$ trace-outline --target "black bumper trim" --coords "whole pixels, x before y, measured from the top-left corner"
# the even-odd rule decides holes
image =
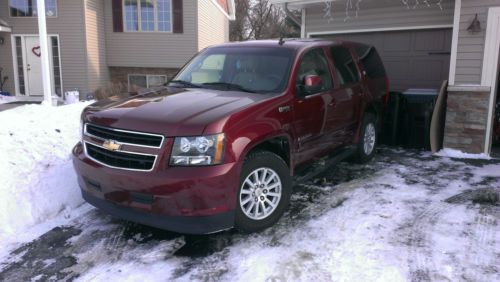
[[[103,211],[113,216],[138,223],[166,230],[184,234],[208,234],[232,228],[234,224],[235,215],[233,211],[218,214],[210,216],[166,216],[149,213],[135,210],[131,208],[118,205],[94,196],[90,193],[82,189],[82,196],[85,201]]]

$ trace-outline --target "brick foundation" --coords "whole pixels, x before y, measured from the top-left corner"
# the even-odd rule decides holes
[[[464,91],[448,92],[446,121],[443,147],[448,148],[457,149],[469,153],[480,153],[484,152],[484,147],[486,132],[488,114],[489,100],[490,93],[485,91],[481,92]]]

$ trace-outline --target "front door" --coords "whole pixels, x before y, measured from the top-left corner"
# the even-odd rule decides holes
[[[27,78],[26,84],[28,95],[33,96],[39,96],[43,95],[43,89],[41,67],[41,61],[39,37],[37,36],[26,36],[25,39],[26,68]]]
[[[319,157],[329,148],[334,141],[325,137],[325,125],[328,108],[332,101],[331,93],[332,87],[332,79],[325,54],[323,48],[317,48],[307,52],[302,58],[296,81],[297,89],[298,93],[294,103],[294,117],[293,128],[297,146],[296,164],[300,164]],[[303,80],[306,75],[315,75],[321,77],[322,81],[321,89],[314,92],[305,92],[303,85]]]

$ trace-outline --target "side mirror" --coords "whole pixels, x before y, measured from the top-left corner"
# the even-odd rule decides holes
[[[306,93],[314,93],[320,91],[323,85],[323,82],[321,77],[317,75],[306,75],[303,79],[303,86]]]

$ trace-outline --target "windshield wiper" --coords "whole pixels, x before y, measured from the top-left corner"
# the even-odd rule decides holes
[[[181,80],[172,80],[166,83],[167,85],[173,83],[181,84],[188,87],[193,88],[200,88],[201,86],[187,81]]]
[[[250,90],[243,87],[237,84],[230,83],[224,82],[211,82],[209,83],[204,83],[201,85],[216,86],[224,86],[229,90],[236,90],[251,93],[256,93],[256,91]]]

